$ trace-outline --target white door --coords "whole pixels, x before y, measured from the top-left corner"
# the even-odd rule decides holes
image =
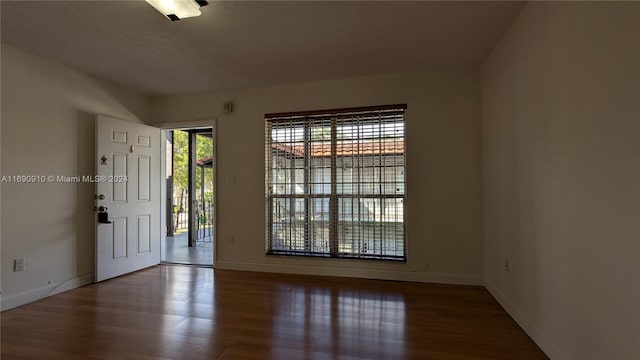
[[[96,208],[105,207],[109,220],[96,216],[96,282],[101,281],[155,265],[160,263],[160,129],[99,115],[96,121]]]

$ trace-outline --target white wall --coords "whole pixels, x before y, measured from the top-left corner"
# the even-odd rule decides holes
[[[420,74],[392,75],[228,91],[184,96],[167,96],[152,99],[152,119],[162,122],[176,122],[217,117],[218,195],[218,240],[216,268],[336,275],[390,279],[468,284],[482,284],[483,273],[481,215],[480,95],[478,71],[473,70],[446,70]],[[264,129],[264,113],[407,103],[407,204],[408,262],[404,264],[370,261],[352,261],[341,259],[315,259],[265,256]],[[229,115],[222,114],[223,101],[233,101],[235,112]],[[232,177],[237,178],[234,185],[227,181]]]
[[[485,285],[552,359],[640,359],[640,10],[640,2],[569,3],[528,3],[503,39],[484,64],[482,85],[484,164]],[[504,271],[503,260],[510,260],[510,271]]]
[[[2,116],[1,149],[1,175],[90,175],[94,173],[94,116],[99,113],[137,122],[148,121],[148,98],[137,93],[125,90],[97,80],[60,65],[2,44],[1,62],[2,78],[1,86]],[[1,208],[2,216],[1,239],[2,309],[13,307],[93,280],[94,262],[94,241],[93,188],[91,184],[5,184],[1,185],[3,193]],[[13,272],[14,258],[26,258],[26,272]]]

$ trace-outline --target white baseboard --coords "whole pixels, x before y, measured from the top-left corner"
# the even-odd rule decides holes
[[[50,284],[39,288],[33,289],[8,297],[3,295],[0,301],[0,311],[8,310],[20,306],[40,300],[44,298],[86,285],[94,283],[94,273],[90,273],[75,278],[53,284]]]
[[[483,280],[481,276],[414,272],[345,267],[331,267],[307,265],[288,265],[264,263],[256,263],[225,261],[216,261],[214,265],[215,269],[246,271],[265,272],[295,274],[304,275],[315,275],[358,278],[403,281],[433,283],[462,285],[483,286]]]
[[[569,360],[569,358],[560,351],[559,347],[554,344],[550,337],[546,336],[523,315],[521,311],[510,302],[506,298],[491,282],[485,279],[485,287],[496,300],[516,322],[543,351],[551,360]]]

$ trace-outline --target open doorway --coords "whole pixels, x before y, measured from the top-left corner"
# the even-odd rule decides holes
[[[161,261],[167,263],[209,266],[213,265],[215,241],[215,201],[214,196],[215,192],[214,139],[212,128],[200,128],[196,129],[182,129],[166,130],[166,173],[165,222],[166,236],[163,236]]]

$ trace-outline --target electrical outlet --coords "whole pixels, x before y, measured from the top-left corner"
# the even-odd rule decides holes
[[[18,258],[14,260],[14,272],[18,272],[25,271],[26,269],[26,263],[25,258]]]
[[[509,272],[510,268],[509,258],[505,258],[504,263],[504,270],[505,272]]]
[[[224,114],[231,114],[233,111],[233,103],[229,101],[227,102],[223,102],[223,110]]]

